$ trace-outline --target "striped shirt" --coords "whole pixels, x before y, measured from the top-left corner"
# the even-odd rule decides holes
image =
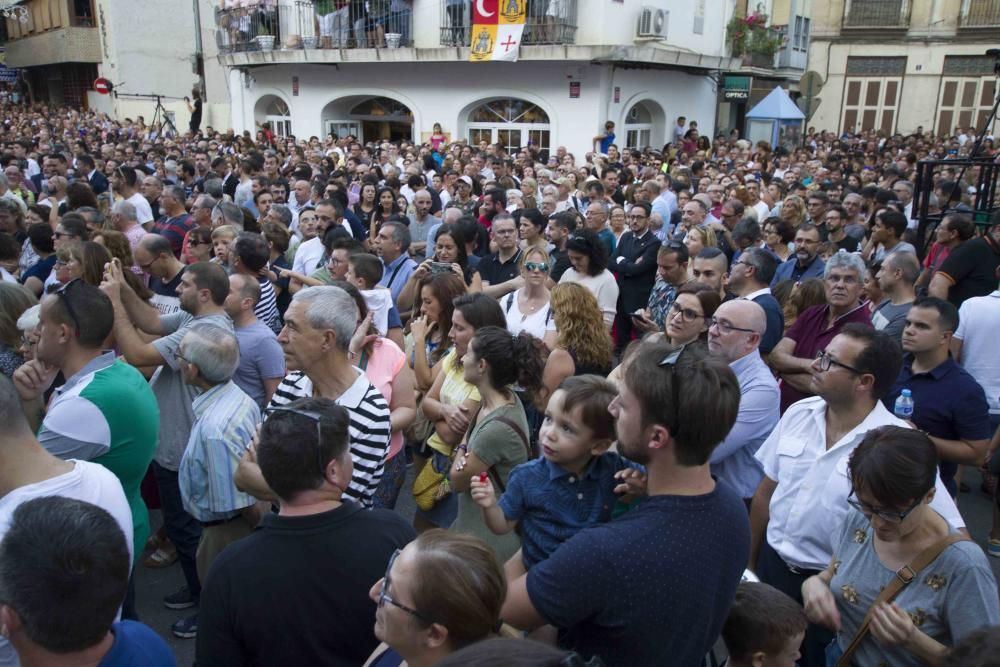
[[[260,286],[260,299],[254,310],[256,318],[277,334],[282,329],[277,305],[276,296],[272,283],[266,278],[258,278]]]
[[[347,409],[349,414],[349,444],[354,467],[352,479],[344,497],[355,501],[367,508],[371,508],[374,494],[382,476],[390,437],[390,411],[383,396],[359,369],[355,369],[359,375],[353,385],[335,399],[335,403]],[[301,398],[313,398],[313,383],[302,371],[294,371],[285,376],[274,393],[269,407],[283,406]]]
[[[194,399],[192,407],[196,418],[178,470],[179,485],[185,510],[198,521],[206,522],[230,519],[240,510],[255,504],[253,497],[236,489],[233,479],[236,469],[254,435],[261,418],[257,404],[231,381],[213,387]]]

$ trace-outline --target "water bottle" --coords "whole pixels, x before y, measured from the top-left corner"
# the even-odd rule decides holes
[[[912,397],[912,393],[910,389],[903,389],[900,395],[896,400],[894,406],[894,415],[903,420],[911,420],[913,416],[914,404]]]

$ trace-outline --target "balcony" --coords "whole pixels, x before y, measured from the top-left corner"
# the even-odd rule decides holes
[[[313,2],[306,0],[279,0],[277,4],[272,3],[217,9],[215,14],[217,43],[220,55],[256,51],[308,49],[332,49],[393,48],[412,46],[412,12],[393,12],[380,17],[368,17],[362,25],[350,25],[346,9],[326,15],[318,15]]]
[[[521,41],[521,45],[574,45],[577,28],[577,0],[551,0],[545,3],[528,3],[525,26]],[[455,3],[445,0],[441,1],[440,46],[469,47],[471,42],[471,8],[468,2]]]
[[[966,11],[960,18],[960,28],[980,28],[995,28],[1000,27],[1000,4],[993,0],[968,0],[968,5]]]
[[[6,63],[8,67],[20,68],[72,62],[85,63],[100,63],[102,59],[99,34],[95,26],[93,7],[90,0],[29,0],[21,5],[26,12],[24,22],[14,18],[6,20],[8,39],[6,46]]]
[[[907,8],[908,3],[904,0],[854,0],[848,3],[843,25],[843,29],[870,29],[891,30],[906,29],[908,21]]]

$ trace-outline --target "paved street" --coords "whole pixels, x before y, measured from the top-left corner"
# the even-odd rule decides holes
[[[138,606],[142,620],[166,638],[174,651],[179,665],[186,667],[194,663],[194,640],[179,640],[170,633],[170,624],[186,615],[189,611],[175,611],[164,608],[160,600],[184,584],[180,566],[176,564],[165,570],[152,570],[139,566],[137,589],[139,593]],[[991,520],[991,505],[986,496],[979,491],[980,479],[978,472],[968,470],[963,476],[972,489],[970,493],[962,494],[959,501],[963,515],[968,523],[973,536],[984,548]],[[406,492],[410,478],[400,497],[399,511],[408,517],[412,516],[414,508],[411,498]],[[995,577],[1000,578],[1000,559],[990,559]],[[159,522],[159,512],[151,512],[155,527]]]

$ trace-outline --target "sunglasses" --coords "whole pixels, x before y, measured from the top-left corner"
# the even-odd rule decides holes
[[[72,287],[79,282],[79,279],[73,279],[62,287],[55,291],[55,293],[59,299],[64,305],[69,316],[73,323],[76,337],[80,337],[80,323],[76,313],[69,299],[69,292]]]
[[[525,262],[525,269],[530,272],[535,271],[539,271],[544,273],[548,272],[550,267],[548,263],[542,262]]]

